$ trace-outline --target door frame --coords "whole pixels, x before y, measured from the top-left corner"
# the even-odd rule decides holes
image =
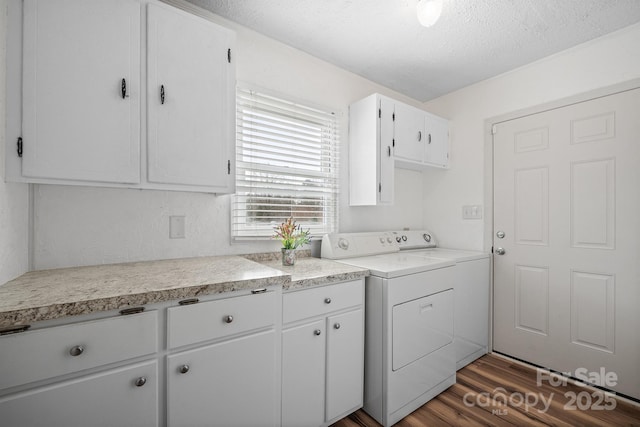
[[[493,183],[494,177],[494,151],[492,130],[494,125],[507,121],[568,106],[579,103],[623,92],[640,88],[640,77],[620,83],[588,91],[578,94],[514,111],[485,119],[484,127],[484,211],[483,250],[492,254],[490,268],[489,325],[489,335],[488,352],[493,353],[493,311],[494,283],[493,253],[494,193]]]

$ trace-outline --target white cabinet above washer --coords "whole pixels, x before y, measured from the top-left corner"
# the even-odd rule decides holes
[[[422,110],[378,94],[373,94],[350,105],[349,112],[349,146],[350,206],[383,205],[393,204],[394,196],[394,167],[421,170],[427,167],[449,168],[449,156],[448,121]]]

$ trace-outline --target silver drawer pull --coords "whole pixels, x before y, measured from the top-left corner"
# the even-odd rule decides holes
[[[137,387],[141,387],[145,385],[147,381],[146,377],[142,376],[142,377],[137,378],[134,383]]]
[[[327,304],[330,304],[332,300],[330,299],[332,298],[325,298],[324,302]]]
[[[340,323],[336,323],[334,326],[334,329],[340,329],[341,326]]]
[[[187,374],[185,373],[189,372],[190,368],[188,364],[183,364],[183,365],[179,367],[179,372],[182,374]]]
[[[78,345],[73,347],[69,350],[69,354],[72,356],[76,357],[82,354],[83,354],[84,350],[85,350],[83,346],[82,345]]]
[[[225,322],[228,323],[232,323],[234,319],[232,315],[227,315],[224,319]]]
[[[318,336],[321,335],[321,331],[320,329],[316,329],[315,331],[314,329],[314,335]]]

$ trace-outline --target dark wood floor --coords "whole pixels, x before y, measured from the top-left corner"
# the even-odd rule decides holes
[[[545,378],[538,387],[536,370],[495,355],[486,355],[457,372],[457,383],[435,398],[397,423],[397,427],[446,426],[625,426],[640,426],[640,407],[618,400],[612,401],[599,391],[570,384],[553,386]],[[359,410],[330,427],[379,427],[378,423],[363,411]]]

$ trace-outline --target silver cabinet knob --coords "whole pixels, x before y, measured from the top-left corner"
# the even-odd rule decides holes
[[[500,230],[501,231],[497,231],[496,235],[499,239],[503,239],[505,236],[505,232]]]
[[[340,329],[341,326],[340,323],[336,323],[335,325],[334,323],[334,329]]]
[[[332,298],[325,298],[324,302],[327,304],[330,304],[332,300],[330,299]]]
[[[184,364],[180,366],[179,369],[178,369],[181,374],[187,374],[185,373],[189,372],[190,368],[188,364]]]
[[[321,331],[320,329],[316,329],[315,331],[314,329],[314,335],[318,336],[321,335]]]
[[[504,255],[506,251],[505,250],[504,248],[500,247],[499,247],[494,251],[499,255]]]
[[[142,376],[142,377],[137,378],[134,383],[137,387],[141,387],[145,385],[147,381],[146,377]]]
[[[232,323],[234,319],[232,315],[227,315],[224,319],[225,322],[228,323]]]
[[[72,356],[76,357],[84,353],[85,348],[81,345],[76,345],[69,350],[69,354]]]

